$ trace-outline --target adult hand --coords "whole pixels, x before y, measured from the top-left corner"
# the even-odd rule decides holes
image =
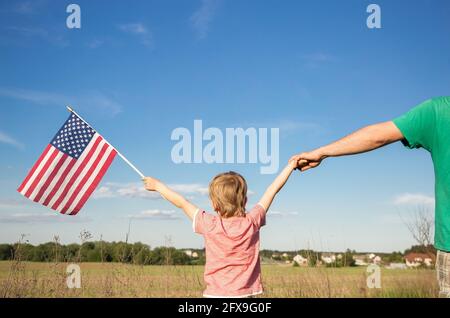
[[[319,166],[321,162],[327,156],[323,155],[318,149],[313,151],[301,153],[293,156],[290,160],[293,160],[297,162],[297,169],[298,169],[303,172],[312,168]]]

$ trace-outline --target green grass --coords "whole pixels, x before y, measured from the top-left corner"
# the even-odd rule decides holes
[[[68,289],[66,285],[66,275],[65,271],[67,264],[21,262],[17,263],[9,262],[0,262],[0,297],[201,297],[204,286],[203,279],[203,266],[149,266],[127,265],[115,263],[84,263],[80,264],[82,275],[82,289]],[[437,297],[437,285],[434,270],[419,269],[411,270],[397,270],[381,269],[381,289],[368,289],[366,283],[367,274],[364,267],[344,268],[323,268],[295,267],[275,264],[262,266],[262,275],[265,292],[262,297]]]

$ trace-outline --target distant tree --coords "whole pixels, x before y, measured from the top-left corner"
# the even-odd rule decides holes
[[[191,258],[182,251],[177,250],[173,247],[157,247],[151,251],[149,260],[149,264],[156,265],[187,265],[191,263]]]
[[[415,253],[422,253],[426,254],[430,253],[432,254],[436,254],[436,250],[433,245],[429,244],[431,245],[426,246],[420,245],[415,245],[405,250],[404,254]]]
[[[172,256],[172,265],[189,265],[191,261],[191,258],[182,251],[174,249]]]
[[[0,260],[8,260],[12,259],[13,253],[13,246],[10,244],[0,244]]]
[[[104,242],[102,242],[101,251],[103,252],[101,253],[103,258],[102,260],[105,262],[113,262],[114,260],[114,247],[112,243]]]
[[[62,249],[63,260],[64,260],[67,262],[75,261],[76,257],[77,259],[78,252],[80,248],[80,245],[78,244],[73,243],[65,246]]]
[[[132,245],[128,244],[124,242],[118,242],[114,244],[114,257],[113,259],[115,262],[130,263],[132,259]]]
[[[411,234],[413,238],[418,244],[424,248],[424,253],[430,254],[435,252],[434,249],[429,249],[429,247],[432,247],[433,240],[434,226],[434,212],[428,207],[424,205],[419,205],[414,209],[412,218],[409,220],[403,221]]]
[[[101,252],[99,248],[93,248],[95,249],[90,249],[85,252],[86,253],[86,257],[84,261],[91,262],[101,262]]]
[[[404,259],[403,253],[399,252],[393,252],[384,257],[385,260],[389,263],[403,263],[403,257]]]
[[[148,264],[150,260],[150,256],[151,252],[149,246],[139,242],[134,244],[133,243],[132,252],[132,256],[133,254],[132,260],[134,264],[143,265]]]
[[[351,266],[356,266],[356,263],[353,257],[354,255],[353,251],[352,251],[349,249],[348,248],[344,254],[342,254],[342,257],[339,261],[341,262],[341,266],[348,267],[348,266],[353,267]]]

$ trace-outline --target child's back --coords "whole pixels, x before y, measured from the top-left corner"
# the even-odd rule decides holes
[[[195,214],[193,222],[194,231],[204,237],[206,254],[206,261],[204,277],[207,288],[204,292],[204,297],[244,297],[262,293],[261,272],[259,257],[259,252],[260,238],[259,231],[261,226],[265,225],[265,210],[262,206],[258,204],[244,216],[239,216],[223,218],[218,215],[212,215],[200,210]]]
[[[298,162],[291,161],[267,189],[257,205],[246,214],[245,209],[247,198],[247,185],[245,179],[240,175],[234,172],[229,172],[217,175],[211,182],[209,186],[209,194],[212,205],[218,215],[211,215],[201,210],[174,191],[170,189],[158,180],[150,177],[144,179],[146,189],[150,191],[158,191],[165,198],[184,211],[189,218],[193,220],[193,227],[195,232],[201,234],[205,238],[206,262],[204,277],[207,286],[204,292],[204,297],[245,297],[262,293],[261,272],[259,257],[260,228],[265,224],[266,213],[270,206],[275,196],[285,183],[296,166]]]

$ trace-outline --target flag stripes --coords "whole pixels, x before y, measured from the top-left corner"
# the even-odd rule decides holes
[[[21,191],[25,190],[25,192],[28,188],[27,185],[29,184],[28,182],[34,175],[36,171],[39,167],[44,159],[47,155],[49,151],[52,147],[51,145],[48,145],[37,161],[33,166],[29,173],[21,185],[18,189],[19,192],[23,194],[25,194]],[[24,188],[27,187],[26,189]]]
[[[98,184],[101,180],[104,174],[105,174],[116,155],[117,153],[118,152],[113,149],[109,154],[108,157],[105,162],[104,162],[102,167],[90,185],[73,210],[70,214],[73,215],[79,212],[80,210],[88,199],[91,193],[94,191]]]
[[[60,206],[64,203],[65,204],[69,197],[73,192],[77,184],[76,181],[83,173],[86,166],[96,152],[99,144],[104,139],[100,136],[94,136],[90,143],[85,150],[67,176],[66,179],[58,191],[56,196],[51,200],[49,206],[53,209],[61,212],[62,207]]]
[[[61,168],[66,161],[68,156],[65,154],[59,153],[56,159],[57,162],[54,168],[46,179],[45,183],[42,186],[36,196],[31,199],[36,202],[41,202],[41,198],[45,195],[48,195],[49,186],[51,185],[54,179],[57,175],[60,172]]]
[[[116,155],[117,151],[105,140],[99,134],[92,130],[93,135],[85,147],[82,152],[77,147],[73,146],[80,154],[77,159],[72,156],[67,154],[66,147],[62,152],[60,147],[49,144],[32,168],[18,189],[21,194],[34,201],[40,203],[64,214],[74,215],[78,213],[94,190],[108,169]],[[65,145],[71,145],[69,140]]]

